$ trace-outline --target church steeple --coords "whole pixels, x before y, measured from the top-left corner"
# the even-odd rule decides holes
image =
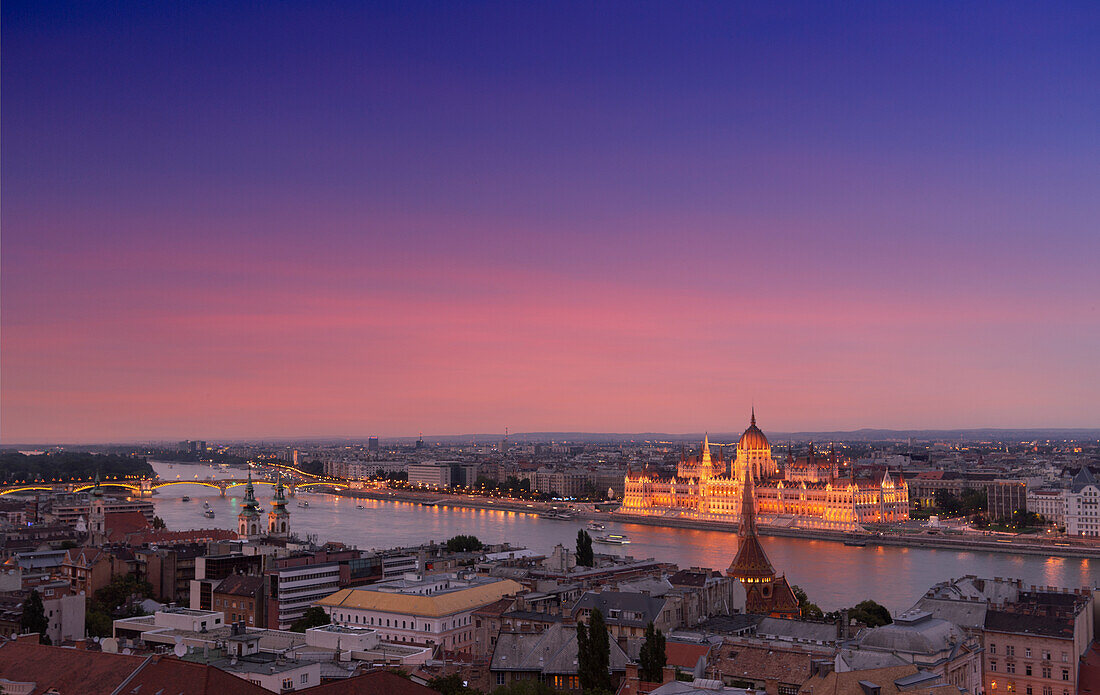
[[[256,499],[250,470],[245,491],[245,496],[241,504],[241,509],[238,515],[238,535],[245,539],[257,537],[260,533],[258,503]]]
[[[286,507],[286,500],[280,474],[277,480],[276,487],[271,509],[268,515],[268,531],[269,535],[282,537],[289,533],[289,513]]]
[[[754,489],[754,476],[751,470],[745,470],[742,488],[741,518],[738,532],[738,536],[743,539],[749,536],[756,537],[757,529],[755,512]]]

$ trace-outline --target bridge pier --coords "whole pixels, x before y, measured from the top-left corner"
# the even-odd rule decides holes
[[[220,492],[220,496],[224,498],[225,497],[226,497],[227,486],[224,484],[220,484],[218,485]]]

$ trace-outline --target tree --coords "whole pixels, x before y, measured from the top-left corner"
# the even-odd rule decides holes
[[[611,692],[611,683],[609,666],[610,654],[610,643],[608,631],[602,613],[597,609],[593,609],[587,626],[579,622],[577,626],[578,646],[578,674],[581,687],[585,693],[598,690]]]
[[[663,670],[666,664],[665,638],[661,631],[655,628],[654,622],[648,622],[645,633],[645,640],[641,648],[639,660],[639,674],[641,679],[649,682],[660,683],[663,679]]]
[[[799,585],[791,585],[792,590],[799,602],[799,606],[802,618],[809,620],[822,620],[825,616],[820,607],[810,601],[805,591]]]
[[[291,631],[304,633],[307,629],[330,624],[331,621],[329,615],[321,608],[317,606],[313,606],[308,608],[300,619],[291,624],[290,629]]]
[[[936,507],[941,511],[948,514],[958,513],[961,509],[961,504],[958,498],[948,490],[937,490],[933,495]]]
[[[113,628],[113,622],[110,615],[95,607],[92,601],[88,600],[87,605],[85,619],[85,625],[88,635],[92,637],[108,637],[112,636]]]
[[[24,602],[20,623],[21,630],[25,633],[39,633],[41,642],[48,645],[52,643],[46,633],[48,629],[48,621],[41,596],[36,589],[33,589]]]
[[[888,609],[880,604],[872,600],[866,600],[861,602],[849,610],[849,618],[855,619],[869,627],[876,627],[892,623],[893,621]]]
[[[594,553],[592,544],[593,542],[591,537],[584,529],[578,530],[576,545],[576,561],[578,565],[589,567],[594,567]]]
[[[152,523],[152,528],[156,530],[161,530],[166,529],[166,523],[158,516],[154,516]]]
[[[95,603],[99,604],[103,611],[116,617],[132,617],[133,613],[133,605],[143,599],[152,597],[154,592],[151,584],[132,575],[118,575],[112,579],[108,585],[96,591],[93,598]]]
[[[479,551],[483,548],[483,544],[476,536],[470,535],[458,535],[449,539],[446,543],[447,550],[451,552],[474,552]]]
[[[456,673],[451,675],[438,677],[431,679],[428,683],[429,687],[444,695],[480,695],[480,691],[476,689],[468,687],[462,676]]]

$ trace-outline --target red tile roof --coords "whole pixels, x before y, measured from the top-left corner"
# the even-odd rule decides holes
[[[700,657],[706,657],[711,649],[711,644],[703,644],[666,641],[666,663],[670,666],[676,666],[686,670],[694,669]]]
[[[107,536],[112,542],[123,542],[128,535],[152,529],[150,525],[142,512],[134,510],[115,512],[107,512],[104,516],[104,520]]]
[[[343,680],[326,683],[295,692],[311,695],[439,695],[432,689],[386,670],[379,669],[365,673],[361,675]]]
[[[26,641],[0,643],[0,677],[20,683],[35,683],[30,695],[41,695],[52,690],[67,695],[100,695],[113,691],[126,682],[126,692],[154,693],[161,691],[166,695],[266,695],[267,691],[260,686],[210,666],[182,661],[169,657],[125,655],[41,645]]]
[[[198,529],[182,531],[150,531],[134,534],[127,538],[127,542],[133,545],[199,542],[226,540],[237,540],[238,534],[234,531],[223,529]]]

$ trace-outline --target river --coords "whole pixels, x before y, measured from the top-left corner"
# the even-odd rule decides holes
[[[935,549],[873,546],[849,547],[837,542],[764,536],[761,540],[776,570],[785,574],[790,582],[804,588],[811,599],[826,611],[848,606],[870,597],[896,613],[909,607],[934,583],[967,574],[1018,578],[1029,584],[1069,587],[1096,586],[1100,581],[1100,560]],[[301,492],[289,502],[292,529],[301,536],[314,535],[321,541],[338,541],[364,549],[387,548],[442,540],[458,534],[473,534],[486,543],[508,542],[546,553],[559,542],[569,547],[575,543],[576,532],[586,522],[551,520],[520,512],[424,506],[412,503],[351,498],[327,494]],[[626,546],[596,546],[597,552],[655,559],[680,565],[726,569],[737,549],[736,536],[730,532],[673,528],[610,522],[607,531],[627,534],[633,543]],[[244,487],[233,487],[223,499],[217,490],[203,486],[179,485],[159,490],[154,499],[157,513],[172,530],[212,527],[234,529]],[[241,470],[187,464],[151,463],[163,480],[194,480],[208,477],[240,477]],[[271,486],[257,485],[257,497],[266,511],[272,495]],[[202,502],[207,500],[215,512],[215,519],[204,518]],[[300,501],[308,501],[309,508],[297,507]],[[184,494],[192,497],[192,502],[182,502]]]

